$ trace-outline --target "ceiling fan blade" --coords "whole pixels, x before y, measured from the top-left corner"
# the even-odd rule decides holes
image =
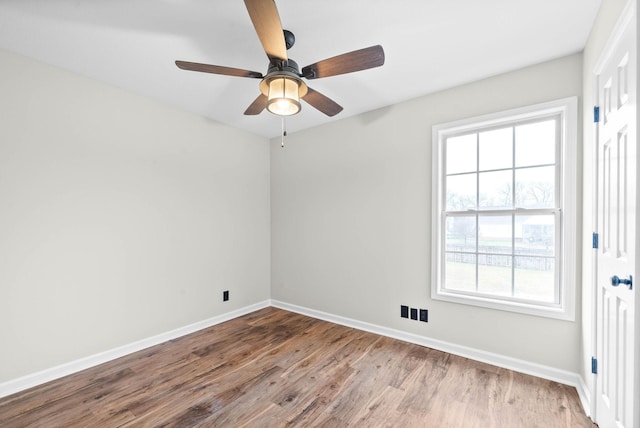
[[[315,108],[328,116],[332,117],[342,111],[344,109],[340,105],[326,96],[308,87],[308,91],[306,95],[301,98]]]
[[[283,61],[287,61],[286,47],[283,30],[277,8],[274,0],[244,0],[247,9],[255,29],[266,54],[271,61],[275,59]]]
[[[354,51],[323,60],[302,68],[302,76],[308,79],[312,79],[326,77],[359,71],[381,66],[384,64],[385,58],[383,48],[379,45],[369,47]]]
[[[196,63],[183,61],[175,61],[176,65],[181,69],[186,70],[202,72],[231,76],[255,78],[262,78],[263,76],[261,73],[253,71],[215,65]]]
[[[244,113],[246,115],[257,115],[261,113],[265,109],[267,105],[268,97],[262,94],[260,94],[246,110]]]

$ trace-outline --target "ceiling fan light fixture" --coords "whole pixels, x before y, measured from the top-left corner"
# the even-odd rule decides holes
[[[300,99],[331,118],[343,110],[341,106],[323,94],[308,87],[303,79],[316,79],[350,73],[382,66],[385,60],[384,50],[380,44],[349,52],[319,61],[302,68],[302,74],[297,63],[288,57],[287,50],[293,46],[296,37],[291,32],[283,29],[275,2],[264,0],[243,0],[262,46],[269,60],[269,65],[266,75],[254,71],[229,67],[183,61],[175,61],[176,66],[181,69],[222,75],[261,79],[259,86],[260,94],[245,111],[244,115],[258,115],[265,109],[276,115],[287,116],[299,113],[301,109]]]
[[[285,75],[271,78],[268,83],[268,95],[267,108],[272,114],[283,116],[288,116],[296,114],[300,111],[301,107],[299,99],[300,81]]]

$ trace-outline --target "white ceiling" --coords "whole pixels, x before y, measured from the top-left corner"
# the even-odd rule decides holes
[[[386,55],[385,66],[360,72],[310,81],[310,86],[341,104],[345,109],[333,118],[328,118],[305,103],[299,114],[287,120],[287,129],[292,132],[361,113],[454,86],[577,52],[582,51],[601,0],[326,0],[322,1],[276,0],[283,27],[296,34],[296,44],[287,54],[302,67],[328,57],[377,44],[382,44]],[[243,2],[235,0],[0,0],[0,47],[88,76],[245,130],[268,137],[279,135],[281,119],[265,111],[260,116],[244,116],[243,112],[259,93],[258,80],[179,70],[173,62],[177,59],[253,70],[265,74],[268,63]]]

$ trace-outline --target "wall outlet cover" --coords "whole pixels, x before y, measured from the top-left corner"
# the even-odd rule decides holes
[[[411,319],[413,320],[417,320],[418,318],[418,310],[416,308],[412,308],[410,309],[411,313]]]
[[[229,299],[229,291],[227,290],[228,291],[223,291],[223,301],[228,301]]]
[[[422,322],[428,322],[428,310],[424,309],[420,309],[419,320]]]
[[[409,316],[409,307],[405,305],[401,305],[401,317],[404,318],[408,318]]]

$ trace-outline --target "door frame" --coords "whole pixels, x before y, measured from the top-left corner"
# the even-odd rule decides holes
[[[622,38],[627,25],[636,25],[636,70],[640,71],[640,35],[637,8],[638,0],[629,0],[624,7],[605,44],[599,55],[592,72],[594,79],[594,85],[592,89],[594,96],[594,106],[601,106],[598,87],[599,81],[598,77],[601,73],[605,64]],[[597,334],[598,312],[598,250],[594,248],[592,252],[591,287],[591,336],[592,356],[596,358],[600,338]],[[598,148],[599,128],[596,122],[593,129],[592,166],[593,175],[592,182],[592,230],[598,234],[599,215],[598,211],[599,185],[599,152]],[[634,277],[640,278],[640,226],[640,186],[636,186],[636,234],[634,238],[636,242],[635,267]],[[594,422],[597,420],[597,392],[598,374],[592,373],[589,415]],[[636,340],[634,353],[635,369],[634,390],[636,399],[640,399],[640,340]],[[636,147],[640,148],[640,109],[638,105],[640,101],[640,80],[636,79],[636,113],[635,117],[636,125]],[[634,327],[636,336],[640,331],[640,296],[636,295],[635,302],[635,320]],[[634,420],[637,424],[640,420],[640,406],[634,406]],[[640,149],[636,155],[636,168],[640,166]],[[592,106],[584,106],[589,112]]]

